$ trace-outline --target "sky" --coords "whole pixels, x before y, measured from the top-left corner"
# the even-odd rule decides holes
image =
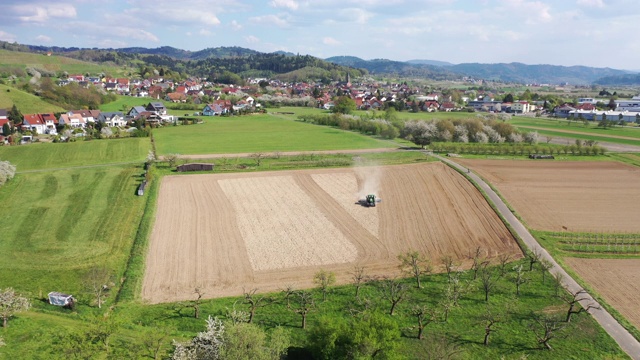
[[[453,63],[498,63],[521,62],[527,64],[580,65],[631,70],[640,70],[640,45],[638,27],[640,20],[640,7],[637,0],[329,0],[268,0],[260,1],[238,0],[0,0],[0,40],[33,45],[98,48],[149,47],[169,46],[192,51],[221,46],[237,46],[264,52],[285,51],[324,58],[343,55],[356,56],[367,60],[380,58],[401,61],[420,59],[447,61]]]

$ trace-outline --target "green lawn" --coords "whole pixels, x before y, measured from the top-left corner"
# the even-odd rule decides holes
[[[69,292],[78,296],[81,288],[81,276],[92,266],[106,266],[119,276],[123,273],[147,198],[134,195],[143,173],[141,166],[113,166],[93,169],[79,169],[19,174],[0,189],[0,226],[3,230],[0,245],[0,288],[11,287],[34,296],[53,291]]]
[[[65,110],[58,106],[49,103],[36,96],[6,85],[0,84],[0,109],[10,109],[15,104],[22,114],[39,113],[49,113],[62,112]]]
[[[153,102],[160,101],[154,99],[142,97],[122,96],[117,96],[117,100],[100,106],[100,110],[108,112],[122,111],[126,106],[127,112],[131,107],[138,106],[146,106],[149,102]]]
[[[124,138],[122,139],[81,141],[67,143],[34,143],[26,145],[0,147],[0,160],[7,160],[17,166],[17,172],[24,171],[98,165],[138,162],[143,163],[151,147],[149,138]]]
[[[159,155],[172,153],[187,154],[230,153],[241,153],[271,151],[307,151],[382,148],[396,147],[392,143],[350,132],[283,119],[269,114],[225,117],[203,117],[204,124],[181,126],[170,126],[154,130],[157,151]]]
[[[548,119],[520,117],[515,117],[508,121],[515,126],[525,130],[538,131],[541,135],[563,137],[574,138],[586,140],[593,140],[632,145],[640,145],[640,128],[632,125],[623,127],[616,126],[605,129],[597,127],[597,122],[588,122],[587,127],[581,122],[573,121],[573,122],[563,119]],[[563,131],[570,131],[575,133],[567,133]],[[533,129],[535,128],[545,128],[543,129]],[[624,138],[615,138],[617,137],[626,137]]]

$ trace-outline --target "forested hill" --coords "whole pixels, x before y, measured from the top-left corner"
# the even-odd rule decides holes
[[[491,80],[497,80],[506,82],[529,83],[539,83],[558,84],[567,83],[575,85],[586,85],[591,84],[598,79],[607,76],[611,76],[627,74],[627,71],[617,70],[609,68],[597,68],[581,66],[533,65],[529,65],[517,63],[482,64],[476,63],[464,63],[446,67],[452,71],[466,74],[475,78],[479,78]]]
[[[464,75],[451,71],[447,68],[426,64],[413,64],[406,62],[395,61],[384,59],[364,60],[360,58],[351,56],[337,56],[324,59],[327,61],[344,66],[348,66],[365,69],[373,74],[386,74],[407,77],[419,77],[437,80],[451,80],[460,78]]]
[[[325,59],[331,62],[342,65],[366,69],[372,73],[379,74],[396,74],[404,76],[422,76],[437,79],[448,79],[457,77],[468,76],[473,78],[517,83],[539,83],[558,84],[567,83],[577,85],[584,85],[591,84],[599,79],[607,77],[605,81],[610,81],[622,84],[633,83],[635,78],[626,71],[607,68],[597,68],[582,66],[530,65],[519,63],[510,63],[488,64],[473,63],[453,64],[428,60],[412,60],[408,62],[400,62],[380,59],[370,60],[364,60],[360,58],[351,56],[338,56]]]
[[[609,76],[598,79],[593,83],[600,85],[633,85],[635,86],[640,85],[640,74],[629,74],[613,76]]]

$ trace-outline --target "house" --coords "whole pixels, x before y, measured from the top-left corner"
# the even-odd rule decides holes
[[[223,114],[227,112],[223,107],[217,104],[207,104],[204,108],[202,112],[202,115],[207,116],[218,116]]]
[[[72,110],[67,113],[68,115],[77,114],[81,116],[84,120],[86,124],[90,124],[95,123],[96,120],[100,113],[100,111],[98,110]]]
[[[86,122],[80,114],[71,114],[71,115],[67,113],[68,114],[62,114],[59,118],[58,120],[59,124],[73,128],[83,128],[86,126]]]
[[[536,107],[535,105],[530,103],[526,101],[521,101],[517,102],[514,102],[511,106],[511,112],[516,113],[529,113],[533,111],[535,111]]]
[[[139,116],[141,114],[147,111],[145,107],[143,106],[135,106],[131,108],[127,114],[126,113],[127,118],[135,118]]]
[[[187,97],[186,93],[177,92],[173,92],[166,95],[165,98],[166,101],[170,101],[176,103],[185,103],[187,99]]]
[[[456,109],[456,107],[455,103],[451,102],[443,102],[440,107],[440,111],[450,112]]]
[[[576,108],[573,107],[566,104],[564,104],[564,105],[556,107],[553,112],[555,117],[568,118],[571,111],[576,111]]]
[[[58,123],[57,119],[53,113],[48,113],[44,114],[40,114],[43,121],[45,125],[45,131],[47,134],[56,135],[57,133],[56,127]]]
[[[436,111],[440,108],[440,104],[436,101],[431,100],[426,100],[421,108],[422,111],[432,112]]]
[[[167,114],[167,110],[164,104],[160,102],[151,102],[144,108],[148,111],[156,112],[159,115],[165,115]]]
[[[5,109],[0,109],[0,120],[7,120],[8,118],[8,111]]]
[[[34,131],[38,134],[46,134],[46,126],[40,114],[25,114],[23,117],[23,121],[21,127],[23,130],[27,130]]]
[[[110,127],[124,127],[128,122],[125,120],[122,112],[102,112],[97,119],[97,121],[106,125]]]

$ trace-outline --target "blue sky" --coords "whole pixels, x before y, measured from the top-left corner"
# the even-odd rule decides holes
[[[502,62],[521,62],[530,64],[581,65],[622,69],[640,69],[640,45],[637,25],[640,21],[640,7],[637,0],[337,0],[270,0],[260,1],[238,0],[1,0],[0,5],[0,39],[25,44],[85,47],[149,47],[170,46],[190,50],[222,46],[239,46],[265,52],[281,50],[324,58],[339,55],[351,55],[367,59],[382,58],[394,60],[429,59],[456,63],[469,62],[493,63]]]

